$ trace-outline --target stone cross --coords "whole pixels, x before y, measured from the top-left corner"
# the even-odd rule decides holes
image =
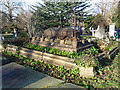
[[[93,27],[92,30],[90,30],[92,33],[93,38],[95,35],[95,31]]]

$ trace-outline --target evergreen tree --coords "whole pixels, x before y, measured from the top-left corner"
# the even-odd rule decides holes
[[[84,20],[87,16],[87,12],[84,12],[84,10],[88,7],[90,7],[87,2],[73,2],[75,3],[71,2],[44,2],[44,4],[39,3],[36,5],[32,6],[32,10],[31,12],[33,13],[32,20],[34,25],[36,29],[36,31],[39,30],[43,30],[47,28],[54,27],[56,27],[60,25],[61,22],[62,27],[69,26],[70,26],[71,23],[69,21],[71,18],[73,22],[73,18],[74,12],[73,10],[75,9],[76,18],[79,22],[84,21]],[[60,12],[62,13],[59,13]]]

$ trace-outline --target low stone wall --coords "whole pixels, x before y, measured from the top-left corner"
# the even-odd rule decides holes
[[[64,57],[51,54],[47,53],[34,50],[32,50],[24,48],[20,48],[20,51],[18,48],[17,46],[9,45],[8,45],[6,49],[8,51],[15,53],[17,53],[18,49],[20,52],[19,54],[20,54],[26,57],[31,58],[35,60],[42,60],[46,63],[48,63],[60,66],[64,66],[66,68],[74,69],[75,68],[79,68],[80,72],[80,75],[86,77],[93,77],[94,76],[93,67],[88,68],[87,66],[86,68],[77,66],[75,63],[73,63],[74,60],[67,57]]]
[[[117,47],[114,48],[110,51],[108,53],[109,59],[111,59],[115,57],[115,56],[119,51]]]
[[[46,41],[46,42],[33,41],[32,44],[33,44],[46,47],[59,49],[62,50],[68,51],[69,52],[73,52],[83,50],[87,48],[89,48],[93,46],[93,44],[85,45],[86,46],[81,46],[77,47],[77,43],[76,42],[72,42],[73,44],[74,45],[69,45],[65,44],[61,45],[63,44],[56,44],[55,43],[52,45],[49,44],[51,43]],[[63,43],[65,41],[61,42]],[[73,47],[74,47],[74,48],[73,49]],[[75,47],[76,47],[76,48],[75,49]]]

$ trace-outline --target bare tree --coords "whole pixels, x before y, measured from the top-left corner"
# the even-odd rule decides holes
[[[13,22],[16,16],[15,16],[18,12],[16,11],[20,11],[18,10],[20,6],[21,8],[21,2],[16,1],[18,2],[14,1],[16,0],[4,0],[3,2],[2,0],[1,7],[2,9],[0,11],[1,14],[5,15],[8,21],[8,24],[13,24]]]
[[[98,14],[102,14],[105,18],[106,17],[109,23],[112,23],[112,20],[114,16],[115,10],[117,6],[117,4],[119,0],[111,0],[113,1],[107,0],[102,0],[98,3],[95,3],[96,9],[95,7],[96,10],[94,11]]]
[[[24,29],[28,34],[30,38],[32,37],[32,33],[34,33],[34,30],[32,26],[31,18],[32,14],[29,10],[29,6],[28,5],[28,10],[24,10],[24,8],[21,8],[21,12],[22,13],[18,14],[17,19],[17,25],[18,25]]]

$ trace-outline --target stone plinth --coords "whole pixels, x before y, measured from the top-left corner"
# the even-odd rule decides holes
[[[45,38],[45,41],[49,41],[49,39],[47,38]]]
[[[40,40],[39,36],[38,38],[37,36],[36,40]]]
[[[94,77],[94,74],[93,67],[79,67],[80,72],[80,76],[86,77],[89,78]]]
[[[66,42],[64,40],[60,40],[60,45],[62,45]]]
[[[43,42],[44,40],[43,36],[41,39],[40,37],[40,42]]]
[[[35,37],[32,37],[32,42],[35,41]]]
[[[69,40],[67,40],[66,39],[65,44],[71,44],[73,43]]]
[[[72,43],[72,47],[75,48],[77,48],[77,42],[73,41]]]
[[[50,39],[51,44],[53,41],[53,39]]]

